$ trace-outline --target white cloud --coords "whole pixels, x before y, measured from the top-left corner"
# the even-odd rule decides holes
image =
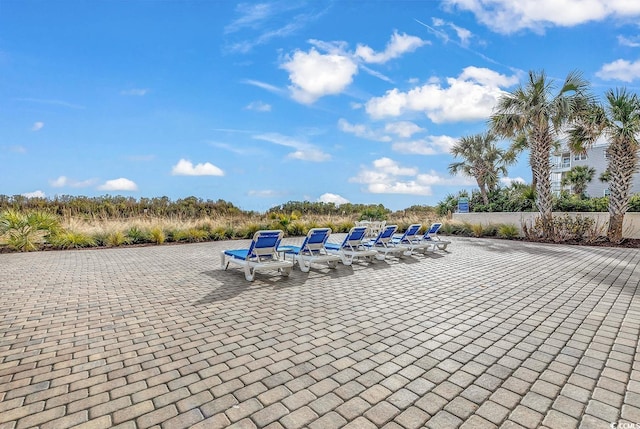
[[[91,186],[95,183],[95,180],[91,179],[86,180],[82,181],[78,181],[72,180],[65,176],[60,176],[56,179],[48,181],[52,187],[72,187],[79,188]]]
[[[44,122],[38,121],[39,122],[35,122],[32,127],[31,130],[35,132],[41,130],[44,126]]]
[[[99,190],[110,191],[136,191],[138,188],[134,181],[124,178],[117,178],[119,179],[108,180],[103,184],[98,187]]]
[[[357,176],[350,178],[349,182],[360,183],[366,185],[363,191],[371,193],[400,194],[425,195],[425,196],[432,195],[432,188],[434,185],[441,186],[457,186],[473,184],[466,178],[456,176],[452,177],[448,175],[444,177],[433,170],[422,174],[417,168],[400,166],[396,161],[386,157],[375,160],[371,166],[362,166]]]
[[[523,1],[503,0],[445,0],[444,5],[472,12],[479,21],[494,31],[506,34],[512,33],[523,29],[528,29],[542,34],[545,28],[554,26],[565,27],[571,27],[592,21],[600,21],[610,17],[621,18],[632,18],[640,16],[640,2],[628,0],[527,0]]]
[[[131,88],[133,89],[123,90],[119,93],[122,95],[131,96],[142,96],[146,95],[149,91],[149,89],[143,88]]]
[[[384,52],[376,52],[371,48],[365,45],[359,44],[354,52],[349,51],[347,43],[343,41],[335,41],[327,42],[311,38],[308,42],[313,46],[308,52],[297,50],[292,54],[285,56],[280,67],[288,72],[290,82],[289,89],[294,100],[304,104],[311,104],[324,96],[341,94],[353,82],[354,76],[361,70],[387,82],[392,83],[391,79],[378,71],[368,68],[364,63],[381,64],[430,43],[415,36],[401,34],[396,31],[392,35]]]
[[[504,91],[500,88],[513,85],[519,82],[517,76],[506,76],[486,68],[468,67],[456,78],[447,78],[448,87],[444,87],[438,82],[432,81],[420,87],[415,88],[407,92],[402,92],[395,88],[386,92],[384,96],[371,98],[366,104],[366,111],[372,118],[377,119],[388,117],[397,117],[409,112],[423,112],[435,123],[485,119],[489,117],[493,108]]]
[[[435,27],[445,27],[447,26],[454,30],[459,40],[459,45],[463,47],[467,48],[473,35],[467,28],[460,27],[453,23],[445,21],[442,19],[436,18],[432,18],[432,22]],[[448,42],[449,38],[448,34],[443,31],[435,30],[434,33],[446,42]]]
[[[39,190],[36,190],[36,191],[24,193],[22,194],[21,195],[27,198],[44,198],[47,196],[46,195],[43,191]]]
[[[281,67],[289,72],[289,78],[292,84],[290,88],[293,98],[297,101],[304,104],[311,104],[323,96],[339,94],[352,83],[353,77],[358,71],[357,64],[348,56],[336,54],[322,54],[312,47],[309,52],[297,51],[291,56],[287,60]]]
[[[621,59],[615,61],[610,63],[604,64],[598,72],[595,75],[605,80],[618,80],[626,82],[631,82],[636,79],[640,78],[640,60],[636,60],[635,62],[631,62]]]
[[[623,46],[634,47],[640,47],[640,37],[635,36],[637,37],[628,38],[624,36],[620,35],[617,38],[619,44]]]
[[[287,158],[301,160],[306,161],[319,162],[323,162],[328,160],[332,157],[318,149],[312,148],[307,148],[305,149],[297,150],[287,155]]]
[[[275,38],[284,38],[302,29],[309,23],[314,21],[324,14],[324,10],[317,11],[313,10],[309,13],[290,14],[295,11],[304,7],[304,3],[279,1],[259,3],[246,2],[238,4],[236,11],[240,16],[224,28],[224,33],[226,38],[237,33],[236,37],[244,39],[228,43],[227,48],[233,52],[246,53],[250,51],[256,46],[264,44]],[[279,22],[284,24],[278,26]]]
[[[417,168],[409,167],[402,167],[395,161],[385,157],[375,160],[372,167],[362,167],[358,175],[349,179],[350,182],[360,183],[366,185],[364,191],[377,194],[399,194],[432,195],[432,189],[428,184],[422,183],[418,180],[419,174]]]
[[[352,134],[358,137],[368,139],[368,140],[390,142],[391,138],[383,133],[378,131],[376,131],[363,124],[352,124],[347,121],[341,117],[338,121],[338,128],[342,131],[346,133]]]
[[[284,90],[276,86],[263,82],[255,80],[250,79],[246,79],[241,81],[243,83],[258,87],[265,90],[275,94],[283,94]]]
[[[224,176],[224,172],[218,167],[208,162],[198,164],[194,165],[191,161],[184,159],[180,159],[176,165],[172,169],[172,175],[193,176]]]
[[[376,52],[368,46],[360,44],[356,47],[355,55],[367,63],[372,63],[381,64],[398,57],[407,52],[412,52],[424,45],[430,42],[423,40],[418,37],[405,34],[400,34],[396,31],[394,31],[389,42],[388,42],[384,52]]]
[[[408,141],[396,142],[392,145],[392,149],[397,152],[407,154],[428,155],[432,155],[444,153],[449,153],[452,146],[456,143],[456,139],[452,137],[444,135],[439,136],[428,136],[422,139]]]
[[[352,124],[343,118],[338,120],[338,127],[341,131],[355,135],[355,136],[375,141],[389,142],[393,140],[389,133],[401,138],[408,138],[417,133],[424,131],[425,130],[412,122],[408,121],[400,121],[388,123],[384,126],[384,129],[373,129],[364,124]]]
[[[319,197],[317,201],[319,202],[328,203],[333,203],[337,205],[339,205],[349,203],[349,200],[337,194],[329,193],[324,193]]]
[[[263,198],[267,198],[276,197],[280,195],[280,193],[276,191],[272,190],[249,190],[248,192],[248,196]]]
[[[295,149],[292,153],[288,154],[287,158],[318,162],[322,162],[331,159],[330,155],[324,152],[313,145],[293,138],[276,133],[267,133],[253,136],[254,139],[266,141],[278,145]]]
[[[408,121],[398,121],[385,124],[385,131],[396,135],[402,138],[409,138],[415,134],[425,130],[416,124],[412,122]]]
[[[241,15],[235,20],[224,28],[224,33],[227,34],[233,33],[241,30],[244,28],[250,28],[255,26],[266,20],[276,13],[274,9],[274,4],[266,3],[258,3],[254,4],[246,3],[239,3],[235,10]]]
[[[68,182],[68,178],[65,176],[59,176],[58,178],[54,180],[50,180],[49,182],[52,187],[62,187],[66,186]]]
[[[85,106],[75,104],[67,102],[63,100],[47,99],[23,98],[16,98],[16,101],[26,102],[33,103],[49,105],[58,106],[74,109],[85,109]]]
[[[519,177],[512,178],[508,177],[502,177],[499,182],[506,186],[509,186],[514,183],[518,183],[525,184],[526,182],[523,178]]]
[[[272,108],[273,107],[269,104],[265,103],[261,101],[254,101],[245,107],[246,110],[252,110],[262,112],[270,112]]]
[[[338,127],[341,131],[353,134],[359,137],[374,141],[389,142],[393,142],[391,146],[392,150],[405,154],[432,155],[445,153],[449,153],[451,148],[455,144],[456,139],[452,137],[444,135],[436,136],[427,136],[422,138],[411,140],[401,140],[410,138],[415,134],[425,131],[425,129],[410,121],[400,121],[387,123],[383,130],[375,130],[363,124],[352,124],[341,118],[338,122]]]

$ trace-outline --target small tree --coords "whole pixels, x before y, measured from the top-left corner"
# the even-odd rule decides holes
[[[449,165],[449,173],[456,174],[460,172],[475,179],[480,190],[484,206],[489,206],[489,199],[488,194],[497,188],[500,174],[507,175],[506,167],[514,158],[507,156],[505,151],[499,148],[495,144],[496,138],[494,134],[490,133],[484,133],[471,136],[463,137],[452,147],[451,152],[456,158],[462,158],[463,160]]]
[[[537,73],[530,71],[526,85],[521,85],[512,92],[504,95],[500,98],[490,119],[491,128],[497,135],[513,139],[518,148],[527,147],[530,152],[530,159],[536,191],[536,204],[539,210],[544,238],[551,239],[554,234],[554,229],[552,209],[553,205],[550,177],[551,169],[550,160],[551,150],[565,130],[565,127],[591,103],[592,98],[588,91],[589,83],[577,72],[570,73],[560,87],[559,91],[555,92],[553,82],[549,80],[544,72]]]
[[[579,117],[575,125],[570,132],[570,143],[574,152],[583,151],[588,147],[592,146],[601,135],[605,136],[609,144],[606,150],[608,161],[607,172],[610,191],[609,204],[609,225],[607,235],[611,242],[621,242],[624,216],[628,208],[633,175],[638,169],[640,162],[639,152],[640,148],[640,98],[634,93],[629,93],[625,88],[606,91],[606,105],[594,104]]]
[[[572,193],[584,199],[587,186],[594,178],[596,171],[593,167],[587,166],[575,166],[563,177],[561,182],[562,186],[571,185]]]

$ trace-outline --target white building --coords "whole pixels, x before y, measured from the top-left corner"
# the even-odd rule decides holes
[[[589,166],[594,168],[596,172],[592,181],[587,185],[586,194],[589,197],[600,197],[609,195],[608,183],[602,182],[599,179],[602,173],[606,170],[607,165],[606,152],[607,144],[600,144],[588,149],[586,154],[579,155],[573,154],[566,148],[561,149],[557,154],[552,155],[551,160],[551,185],[553,194],[559,197],[561,190],[571,191],[571,186],[567,185],[563,187],[561,184],[564,177],[571,168],[577,166]],[[633,180],[631,190],[631,194],[640,192],[640,175],[636,173]]]

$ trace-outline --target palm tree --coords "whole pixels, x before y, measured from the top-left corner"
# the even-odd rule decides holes
[[[497,187],[500,174],[507,175],[506,165],[510,163],[511,159],[507,157],[506,152],[495,145],[496,138],[494,134],[490,133],[485,133],[463,137],[452,147],[451,152],[454,156],[462,158],[463,160],[449,165],[449,173],[456,174],[460,172],[470,177],[475,178],[481,193],[484,205],[489,205],[488,192],[496,189]]]
[[[521,85],[512,92],[501,96],[490,120],[492,131],[502,137],[511,138],[519,144],[526,143],[530,152],[530,163],[536,188],[536,204],[540,214],[543,238],[552,238],[554,234],[552,211],[552,198],[550,178],[550,157],[552,148],[562,134],[566,124],[572,120],[593,101],[588,92],[589,83],[577,72],[571,72],[566,78],[558,92],[553,95],[554,85],[547,78],[544,72],[530,72],[526,85]]]
[[[624,89],[608,90],[605,95],[607,103],[603,106],[594,104],[584,116],[580,118],[570,132],[570,142],[571,150],[576,152],[583,151],[594,144],[600,136],[604,136],[609,144],[606,150],[608,162],[606,179],[609,183],[610,194],[608,207],[609,211],[609,223],[607,235],[610,241],[618,243],[622,241],[622,229],[624,217],[628,207],[631,185],[634,173],[638,170],[640,144],[638,137],[640,133],[640,98]]]
[[[593,180],[596,172],[595,168],[585,165],[572,167],[562,179],[561,186],[570,185],[573,193],[583,198],[588,184]]]

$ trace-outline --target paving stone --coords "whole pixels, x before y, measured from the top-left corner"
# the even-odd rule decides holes
[[[512,412],[509,417],[509,419],[516,423],[517,423],[524,427],[533,429],[538,428],[544,416],[543,414],[521,405],[518,405]]]
[[[502,405],[492,401],[487,401],[481,405],[476,412],[476,414],[492,424],[499,425],[506,419],[509,414],[511,410],[508,408]]]
[[[472,415],[478,409],[478,405],[464,398],[460,397],[456,397],[443,408],[450,413],[464,421]]]
[[[249,285],[238,272],[219,270],[215,261],[221,249],[242,247],[247,241],[197,243],[186,245],[0,255],[0,428],[25,426],[98,428],[261,427],[273,429],[300,427],[453,427],[475,428],[506,427],[607,427],[613,422],[640,421],[640,354],[636,351],[640,309],[629,291],[640,281],[634,270],[640,262],[636,249],[587,248],[519,242],[478,243],[483,239],[452,237],[451,253],[371,267],[365,264],[337,268],[333,273],[293,271],[285,283],[278,275],[261,274]],[[431,282],[426,288],[421,270],[428,265]],[[460,282],[460,278],[482,279],[476,285]],[[300,244],[302,237],[286,237],[288,243]],[[520,267],[533,261],[536,266],[524,271]]]
[[[318,418],[318,416],[311,408],[307,407],[303,407],[297,409],[289,414],[283,417],[280,421],[283,426],[287,429],[295,429],[308,427],[310,423]]]
[[[288,414],[289,412],[283,405],[279,403],[275,403],[261,410],[254,413],[251,418],[259,427],[264,427],[273,422]]]
[[[578,419],[567,415],[561,412],[555,410],[551,410],[545,417],[542,424],[551,428],[565,428],[578,427],[579,421]]]
[[[376,404],[371,408],[365,412],[364,417],[365,417],[379,427],[390,421],[394,418],[401,413],[399,409],[387,401],[383,401]]]
[[[256,398],[252,398],[242,402],[233,405],[226,410],[225,413],[229,421],[234,422],[239,421],[245,418],[250,416],[256,412],[264,408],[264,406]]]
[[[345,426],[343,427],[346,429],[376,429],[380,427],[367,419],[364,417],[359,417]]]
[[[348,423],[344,418],[335,412],[331,412],[326,414],[313,422],[309,425],[309,429],[330,429],[339,428],[344,426]]]
[[[437,429],[456,428],[460,426],[463,421],[457,417],[445,411],[440,411],[427,422],[426,427],[432,429]]]

